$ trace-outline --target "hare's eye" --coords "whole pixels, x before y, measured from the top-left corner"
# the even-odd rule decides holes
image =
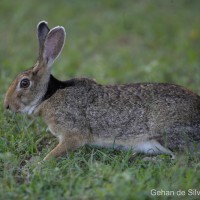
[[[20,88],[28,88],[30,86],[30,82],[29,79],[25,78],[21,80],[20,84]]]

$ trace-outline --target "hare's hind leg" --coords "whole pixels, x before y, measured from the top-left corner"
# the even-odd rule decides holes
[[[135,145],[134,144],[133,151],[133,152],[140,153],[144,153],[150,155],[156,155],[163,154],[170,155],[172,159],[175,159],[175,156],[172,151],[161,145],[160,143],[155,140],[147,140],[149,141],[144,141],[139,143]]]

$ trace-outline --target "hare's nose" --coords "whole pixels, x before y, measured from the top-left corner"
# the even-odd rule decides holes
[[[10,108],[9,104],[6,102],[5,101],[4,106],[7,110],[8,109]]]

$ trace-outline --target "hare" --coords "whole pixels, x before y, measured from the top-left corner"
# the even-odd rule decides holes
[[[50,30],[46,21],[42,21],[37,26],[39,45],[39,55],[36,64],[31,68],[19,74],[9,88],[6,94],[4,102],[5,108],[15,112],[27,113],[30,115],[41,116],[47,125],[52,134],[58,138],[59,143],[43,160],[47,160],[53,157],[57,157],[87,144],[93,146],[105,147],[123,150],[132,150],[134,154],[136,152],[155,155],[160,154],[166,154],[175,157],[175,152],[190,148],[191,144],[200,142],[200,97],[196,94],[178,85],[159,83],[142,83],[118,85],[101,85],[91,79],[85,78],[74,78],[70,80],[64,81],[57,80],[51,73],[51,69],[54,62],[61,52],[65,42],[66,35],[65,30],[62,26],[58,26]]]

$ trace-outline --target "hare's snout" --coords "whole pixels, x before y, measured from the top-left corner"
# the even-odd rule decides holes
[[[4,101],[4,108],[6,109],[10,109],[9,103],[5,100]]]
[[[6,109],[10,109],[10,104],[8,100],[8,92],[7,92],[4,99],[4,108]]]
[[[4,108],[10,111],[15,112],[19,112],[19,105],[12,103],[12,101],[9,101],[5,96],[4,103]]]
[[[16,112],[18,111],[19,107],[19,106],[16,101],[17,101],[17,99],[15,95],[13,97],[13,92],[14,94],[13,90],[9,89],[6,94],[4,100],[4,108],[11,111]]]
[[[7,96],[6,94],[4,101],[4,108],[11,111],[14,111],[13,106],[11,104],[11,102],[10,102],[8,97]]]

